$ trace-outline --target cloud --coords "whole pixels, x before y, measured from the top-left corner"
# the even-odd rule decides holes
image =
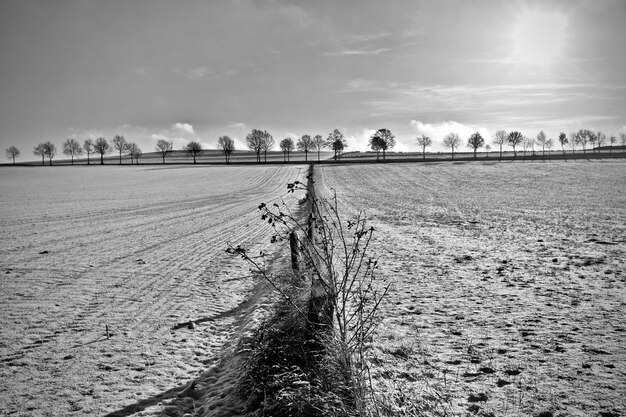
[[[391,51],[391,48],[382,48],[372,49],[364,48],[362,49],[346,49],[339,51],[332,52],[328,52],[324,53],[324,56],[332,57],[337,56],[346,56],[369,55],[379,55],[386,52]]]
[[[372,135],[377,129],[362,129],[357,133],[352,135],[346,134],[344,137],[346,141],[347,145],[346,152],[356,151],[365,151],[370,150],[369,144],[369,140]]]
[[[418,135],[422,135],[429,136],[433,141],[433,147],[442,148],[441,142],[446,135],[450,133],[457,133],[460,137],[463,144],[466,140],[472,134],[478,131],[483,137],[487,143],[490,142],[491,135],[488,129],[484,127],[479,127],[462,124],[454,121],[445,121],[437,123],[427,123],[417,120],[411,120],[410,124],[414,127]]]
[[[238,150],[248,150],[248,148],[245,139],[243,140],[233,137],[232,138],[235,144],[235,149]]]
[[[182,149],[185,146],[191,141],[182,137],[176,136],[172,136],[166,131],[158,134],[152,134],[151,139],[155,142],[162,139],[173,143],[173,149],[176,150]]]
[[[162,134],[152,134],[151,137],[152,140],[157,141],[162,139],[168,141],[169,141],[168,137]]]
[[[380,88],[380,82],[374,80],[359,78],[354,78],[356,79],[351,79],[347,81],[345,89],[338,91],[342,93],[351,92],[356,92],[371,91],[376,90]]]
[[[245,129],[246,131],[248,128],[246,124],[247,123],[239,122],[232,122],[227,125],[227,129],[228,128]]]
[[[346,133],[344,137],[347,144],[346,152],[357,151],[364,152],[372,150],[369,144],[370,137],[377,131],[377,129],[363,128],[354,134]],[[396,145],[391,151],[407,152],[408,151],[413,150],[414,147],[406,144],[406,139],[402,140],[396,136]]]
[[[214,78],[219,76],[205,66],[198,66],[200,67],[189,68],[187,69],[178,67],[171,69],[175,74],[180,75],[190,80],[205,80]]]
[[[367,43],[389,37],[392,35],[388,32],[380,32],[375,34],[352,35],[345,40],[349,43]]]
[[[172,129],[173,129],[180,132],[191,135],[196,135],[196,134],[192,125],[187,123],[181,122],[177,122],[172,125]]]

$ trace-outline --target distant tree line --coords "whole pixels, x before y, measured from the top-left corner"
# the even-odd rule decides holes
[[[500,159],[502,157],[503,147],[508,145],[512,148],[515,158],[521,146],[524,158],[529,151],[534,156],[540,148],[543,156],[547,150],[551,151],[558,141],[564,156],[568,147],[574,155],[577,145],[586,154],[588,146],[594,151],[608,143],[610,152],[617,141],[617,136],[607,136],[604,132],[585,129],[568,134],[561,132],[557,140],[549,139],[542,130],[534,138],[525,136],[519,131],[507,132],[499,129],[492,138],[494,145],[498,146]],[[87,164],[91,164],[91,154],[99,155],[100,164],[104,165],[104,156],[114,151],[118,153],[120,166],[124,154],[129,155],[131,164],[138,164],[143,151],[136,144],[128,141],[122,135],[117,135],[109,142],[103,137],[86,139],[82,144],[74,138],[69,138],[63,143],[62,152],[74,163],[74,159],[86,154]],[[289,137],[281,140],[277,145],[283,154],[283,162],[289,162],[291,152],[295,150],[303,152],[307,162],[309,153],[316,152],[318,162],[322,150],[326,149],[334,152],[334,159],[339,160],[347,145],[344,135],[336,128],[325,139],[320,135],[311,136],[306,134],[295,140]],[[255,153],[257,163],[267,163],[267,152],[272,150],[276,144],[272,135],[265,130],[253,129],[246,137],[246,146]],[[389,129],[381,128],[374,132],[369,139],[370,148],[385,160],[387,152],[394,148],[396,144],[395,137]],[[48,160],[48,165],[53,165],[53,160],[57,154],[57,148],[52,142],[48,141],[37,145],[32,149],[35,156],[41,157],[42,165]],[[475,158],[479,149],[484,148],[489,152],[490,146],[479,132],[474,132],[466,140],[466,146],[472,150]],[[235,150],[235,141],[227,136],[220,136],[216,147],[223,152],[227,164],[231,163],[231,156]],[[441,144],[450,149],[452,160],[462,143],[461,137],[455,131],[444,136]],[[162,163],[166,163],[166,158],[173,150],[173,142],[165,139],[158,139],[154,150],[161,155]],[[182,148],[193,158],[194,165],[204,150],[199,140],[192,140]],[[433,140],[424,134],[415,139],[425,159],[427,148],[433,145]],[[21,155],[20,150],[15,145],[6,149],[6,156],[15,166],[15,159]],[[622,146],[626,146],[626,132],[619,132],[619,138]]]
[[[507,132],[502,129],[494,133],[493,144],[499,146],[499,155],[502,159],[503,146],[507,145],[511,147],[516,158],[520,145],[524,156],[529,152],[536,156],[536,147],[540,149],[544,157],[546,150],[551,151],[555,144],[555,140],[547,137],[544,131],[540,131],[535,138],[526,136],[518,131]],[[612,148],[617,141],[616,135],[608,137],[603,132],[586,129],[581,129],[568,135],[561,132],[557,139],[565,156],[565,146],[570,146],[573,154],[577,146],[581,146],[585,154],[588,143],[595,151],[607,143],[611,144],[608,152],[612,152]],[[488,151],[490,147],[479,132],[471,133],[467,141],[467,147],[473,150],[476,159],[478,149],[485,147]],[[462,143],[460,136],[453,132],[446,135],[443,139],[443,145],[451,150],[451,155],[453,160],[455,152]],[[421,148],[425,159],[426,148],[432,145],[432,140],[424,135],[416,137],[416,142]],[[619,135],[622,146],[626,146],[626,132],[620,132]],[[376,150],[373,145],[371,150]]]
[[[73,166],[75,158],[86,155],[86,161],[89,166],[92,160],[91,155],[99,155],[100,164],[104,165],[104,156],[114,151],[119,154],[119,165],[123,163],[122,155],[130,155],[130,163],[139,164],[139,159],[143,152],[136,143],[127,141],[122,135],[117,135],[109,142],[103,136],[94,140],[90,138],[85,140],[82,144],[75,138],[68,138],[63,144],[63,154],[69,157]],[[340,159],[341,152],[347,147],[344,135],[336,129],[325,139],[320,135],[313,136],[303,135],[295,144],[293,139],[287,138],[281,141],[279,145],[284,154],[284,161],[288,163],[290,151],[297,149],[305,153],[305,160],[308,160],[308,153],[316,151],[319,162],[321,150],[328,149],[335,152],[335,159]],[[275,142],[271,134],[265,130],[253,129],[251,133],[246,136],[246,143],[249,149],[255,152],[257,163],[267,162],[267,152],[274,148]],[[48,158],[48,165],[53,165],[53,160],[57,153],[57,148],[52,142],[48,141],[34,147],[33,154],[42,158],[42,166]],[[223,152],[227,164],[231,163],[231,155],[236,149],[234,140],[227,136],[220,136],[217,142],[217,148]],[[166,163],[166,158],[174,149],[173,142],[165,139],[158,139],[155,146],[155,150],[162,157],[162,163]],[[192,157],[195,164],[204,150],[199,140],[193,140],[182,148]],[[14,146],[10,146],[6,151],[6,156],[15,163],[15,158],[20,155],[20,150]]]

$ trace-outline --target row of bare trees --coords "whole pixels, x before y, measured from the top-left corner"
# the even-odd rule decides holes
[[[303,135],[295,142],[292,138],[288,137],[281,140],[279,144],[279,148],[283,153],[283,161],[288,163],[291,151],[298,150],[305,153],[305,161],[308,161],[308,152],[317,152],[317,159],[320,160],[320,154],[323,149],[328,149],[334,151],[334,160],[340,159],[341,153],[347,146],[344,136],[338,129],[334,129],[325,140],[321,135],[311,136],[307,134]],[[266,152],[273,147],[274,141],[271,135],[267,132],[254,129],[246,138],[248,147],[257,153],[257,162],[260,162],[260,152],[264,151],[264,162],[266,159]]]
[[[527,151],[531,151],[535,156],[536,148],[540,147],[544,157],[546,150],[551,151],[556,142],[541,130],[535,138],[526,136],[518,131],[507,132],[503,130],[498,130],[493,137],[493,144],[499,146],[500,158],[502,158],[503,146],[507,145],[511,147],[514,153],[514,157],[517,157],[518,146],[522,148],[525,156]],[[585,154],[587,145],[591,146],[594,152],[600,147],[607,143],[611,144],[610,153],[617,140],[616,136],[608,136],[600,131],[594,131],[587,129],[581,129],[576,132],[572,132],[569,136],[561,131],[558,140],[564,155],[566,145],[570,145],[573,154],[577,146],[581,146]],[[478,149],[485,147],[488,152],[491,148],[479,132],[474,132],[467,140],[467,147],[473,150],[474,155],[476,159]],[[454,153],[462,145],[462,139],[457,133],[451,132],[444,137],[443,142],[444,146],[451,149],[452,159],[454,159]],[[429,136],[421,135],[416,138],[417,143],[421,148],[425,159],[426,148],[432,146],[433,142]],[[619,132],[621,145],[626,147],[626,132]],[[377,149],[372,146],[373,151]]]
[[[75,138],[68,138],[63,144],[63,154],[71,158],[72,166],[74,163],[74,159],[84,154],[87,154],[87,164],[91,163],[91,154],[100,154],[100,163],[104,165],[104,155],[114,150],[119,151],[120,165],[122,162],[122,153],[129,153],[131,157],[131,163],[137,161],[142,152],[140,148],[135,143],[127,142],[123,136],[117,135],[112,139],[111,144],[104,138],[100,137],[95,140],[87,139],[81,144]],[[45,158],[48,158],[50,166],[57,153],[56,145],[49,141],[36,145],[33,149],[34,155],[42,157],[42,165],[45,165]],[[13,146],[6,150],[7,157],[13,160],[13,164],[15,164],[15,157],[20,155],[20,151]]]
[[[84,154],[87,156],[87,165],[91,162],[90,155],[95,154],[100,155],[100,164],[104,164],[104,155],[117,150],[119,157],[119,164],[122,164],[122,154],[130,154],[130,162],[138,164],[142,151],[134,142],[128,142],[122,135],[116,135],[110,143],[102,136],[95,140],[87,139],[81,144],[75,138],[68,138],[63,144],[63,154],[70,158],[73,165],[74,159]],[[333,150],[335,160],[340,159],[341,153],[347,146],[343,133],[336,129],[325,139],[320,135],[304,135],[295,141],[289,137],[280,141],[279,147],[283,154],[284,163],[289,161],[290,153],[296,149],[305,153],[305,161],[308,161],[308,153],[316,151],[319,162],[322,149]],[[540,148],[543,155],[555,146],[555,141],[540,130],[535,138],[525,136],[518,131],[507,132],[499,129],[493,137],[493,144],[499,146],[500,158],[502,157],[503,147],[507,145],[511,147],[516,158],[519,147],[523,148],[524,156],[528,150],[535,154],[535,147]],[[568,135],[562,132],[557,139],[564,155],[566,146],[570,147],[573,154],[578,146],[582,148],[584,154],[590,146],[595,153],[598,148],[610,143],[610,153],[617,140],[616,136],[607,136],[604,132],[581,129]],[[272,135],[264,130],[254,129],[246,137],[247,147],[255,152],[257,163],[267,162],[267,152],[273,149],[275,145]],[[387,151],[396,146],[395,137],[389,129],[383,128],[377,130],[369,139],[370,148],[377,153],[378,160],[381,152],[385,160]],[[57,148],[51,141],[37,144],[33,150],[34,155],[41,157],[43,166],[47,157],[50,166],[57,153]],[[488,152],[491,148],[479,132],[474,132],[467,140],[467,147],[473,150],[476,159],[478,150],[485,147]],[[221,136],[216,143],[224,154],[226,163],[230,163],[231,156],[235,149],[235,141],[227,136]],[[454,131],[443,137],[443,145],[451,150],[452,160],[462,143],[461,137]],[[165,139],[158,139],[155,148],[164,163],[167,155],[173,151],[173,142]],[[195,164],[198,156],[204,151],[199,141],[193,140],[183,147],[193,158]],[[420,147],[425,158],[427,148],[433,145],[433,140],[424,134],[416,138],[416,143]],[[15,164],[15,158],[20,155],[20,150],[12,145],[6,151],[6,157]],[[626,146],[626,132],[619,132],[619,138],[622,146]]]

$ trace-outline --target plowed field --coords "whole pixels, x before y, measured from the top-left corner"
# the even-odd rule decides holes
[[[377,233],[373,246],[382,266],[379,276],[394,283],[382,312],[382,322],[371,348],[372,383],[393,410],[410,415],[550,416],[626,416],[626,194],[626,164],[622,162],[570,162],[496,163],[387,164],[320,167],[317,178],[317,196],[335,188],[344,213],[353,214],[364,209]]]
[[[241,244],[254,251],[270,250],[267,226],[259,221],[257,205],[284,197],[287,182],[305,178],[306,167],[253,166],[245,167],[181,167],[171,168],[109,167],[70,167],[0,169],[0,412],[0,414],[25,416],[102,415],[188,382],[214,362],[224,342],[232,336],[233,311],[248,295],[254,282],[245,263],[225,251],[228,243]],[[177,323],[196,320],[196,329],[176,328]]]

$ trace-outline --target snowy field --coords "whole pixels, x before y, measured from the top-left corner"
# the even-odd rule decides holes
[[[238,257],[226,253],[227,243],[240,244],[254,250],[271,250],[267,225],[259,221],[258,204],[285,196],[287,182],[304,179],[307,167],[291,166],[203,167],[89,167],[4,168],[0,170],[0,268],[0,414],[22,416],[103,415],[188,382],[214,363],[223,344],[232,337],[235,308],[247,297],[254,283],[247,266]],[[195,329],[177,328],[175,324],[191,320],[199,322]]]
[[[617,161],[519,162],[509,163],[378,164],[316,167],[317,194],[323,196],[336,189],[344,219],[364,209],[376,231],[373,248],[381,266],[380,277],[394,284],[381,313],[383,322],[371,346],[372,386],[399,412],[419,412],[423,415],[535,416],[543,412],[558,416],[616,416],[626,414],[622,393],[626,388],[626,164]],[[168,411],[158,395],[179,388],[216,364],[224,347],[241,336],[242,313],[266,308],[254,295],[255,282],[244,262],[225,251],[228,243],[241,244],[253,251],[282,251],[269,243],[270,228],[259,220],[257,206],[285,196],[286,183],[306,177],[306,166],[164,167],[95,167],[10,168],[0,169],[0,255],[0,409],[8,415],[26,416],[61,415],[152,415]],[[237,377],[229,370],[226,377],[198,379],[212,384],[212,406],[218,407],[224,378]],[[127,407],[143,403],[136,414]],[[197,326],[176,326],[192,320]],[[294,195],[286,202],[295,208]]]
[[[318,171],[318,196],[335,188],[345,214],[364,210],[377,231],[373,247],[381,265],[380,276],[394,283],[383,311],[383,321],[374,340],[371,359],[374,387],[404,415],[538,416],[626,416],[626,246],[626,165],[623,161],[589,162],[519,162],[513,163],[491,163],[387,164],[321,167]]]

